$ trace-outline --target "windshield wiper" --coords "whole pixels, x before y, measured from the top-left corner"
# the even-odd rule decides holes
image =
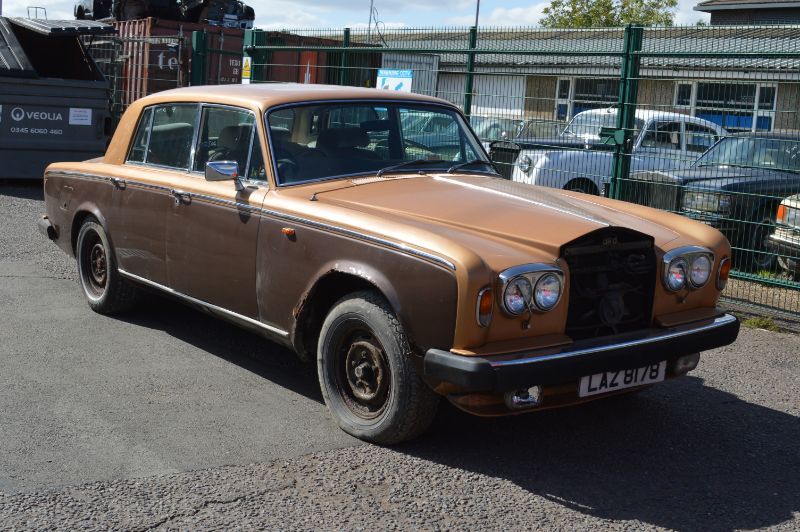
[[[452,166],[447,169],[447,173],[453,173],[457,170],[475,164],[481,164],[489,166],[493,169],[495,173],[499,174],[500,173],[496,167],[493,162],[479,159],[472,160],[456,164]]]
[[[377,172],[376,177],[381,177],[384,173],[393,171],[401,169],[406,167],[415,166],[424,163],[438,162],[425,159],[417,159],[409,161],[386,167],[381,169]]]

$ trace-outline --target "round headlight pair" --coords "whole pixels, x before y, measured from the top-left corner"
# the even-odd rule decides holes
[[[532,287],[530,280],[522,275],[511,280],[507,285],[503,294],[503,300],[506,311],[516,316],[533,307],[541,311],[549,311],[557,304],[561,293],[561,279],[554,273],[545,273],[538,278]]]
[[[710,255],[705,253],[695,253],[693,254],[681,255],[671,259],[667,264],[664,277],[664,281],[667,288],[672,291],[678,291],[688,286],[692,288],[699,288],[705,285],[711,276],[712,268],[712,260]]]

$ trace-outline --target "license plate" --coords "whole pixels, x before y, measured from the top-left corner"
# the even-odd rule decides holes
[[[631,369],[615,371],[610,371],[582,377],[580,381],[579,392],[579,397],[583,397],[615,391],[619,390],[663,381],[665,379],[666,361],[657,363],[635,369]]]

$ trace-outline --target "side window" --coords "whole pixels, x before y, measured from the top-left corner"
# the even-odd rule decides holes
[[[644,135],[641,146],[647,148],[654,148],[660,150],[668,150],[681,151],[681,122],[652,122],[648,127]]]
[[[146,159],[147,163],[185,170],[188,168],[197,112],[197,104],[174,104],[154,107],[152,125]]]
[[[212,107],[204,107],[201,114],[200,129],[194,162],[193,170],[203,172],[207,162],[216,161],[236,161],[239,166],[240,175],[246,175],[247,167],[254,127],[254,114],[248,111],[235,109]]]
[[[703,153],[715,143],[719,138],[715,130],[707,127],[691,123],[686,123],[687,147],[687,151],[695,153]]]
[[[153,109],[148,107],[142,114],[139,121],[132,145],[131,146],[127,160],[129,162],[137,162],[142,163],[146,162],[147,151],[150,132]]]

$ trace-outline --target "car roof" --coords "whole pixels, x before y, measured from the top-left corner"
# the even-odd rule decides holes
[[[795,141],[800,141],[800,136],[796,133],[781,131],[776,132],[738,132],[725,135],[730,137],[745,138],[768,139],[788,140]]]
[[[635,112],[635,117],[643,121],[652,120],[674,120],[688,122],[705,125],[717,129],[722,129],[719,125],[707,120],[682,113],[667,111],[637,108]],[[574,116],[588,114],[617,114],[617,107],[606,108],[583,111]]]
[[[148,105],[178,102],[201,102],[238,105],[256,106],[266,109],[277,105],[330,100],[376,100],[417,101],[425,103],[445,104],[454,108],[452,103],[441,99],[412,93],[366,88],[329,85],[286,83],[265,83],[263,84],[240,84],[205,86],[196,86],[167,90],[143,98],[139,101],[144,105]]]

